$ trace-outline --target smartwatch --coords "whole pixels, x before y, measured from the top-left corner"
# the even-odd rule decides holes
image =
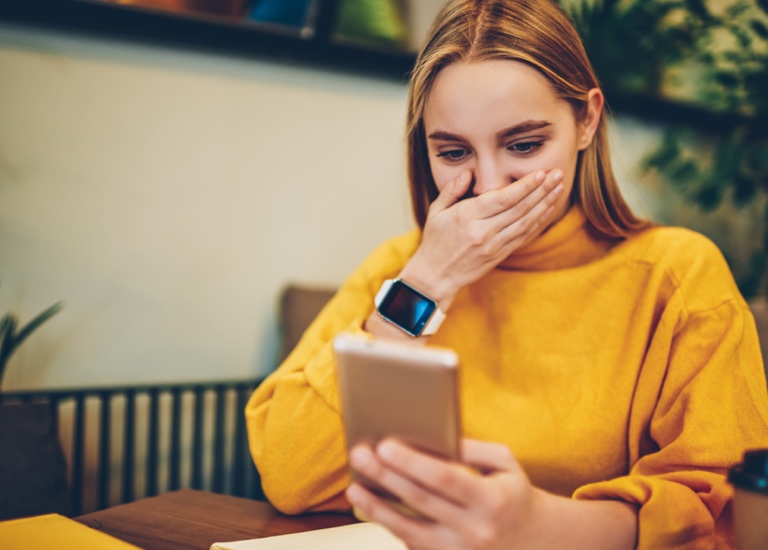
[[[435,300],[428,297],[400,279],[387,279],[383,284],[376,296],[375,301],[377,312],[384,320],[396,326],[408,334],[415,337],[434,334],[445,319],[445,315],[439,308]]]

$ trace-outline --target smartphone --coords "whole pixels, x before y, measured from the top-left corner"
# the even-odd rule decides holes
[[[337,361],[347,452],[359,442],[374,446],[383,438],[390,436],[436,456],[454,460],[459,460],[460,418],[458,399],[458,356],[450,349],[379,340],[361,335],[343,333],[333,340]],[[394,497],[352,469],[351,474],[353,481],[359,481],[381,496],[397,501]]]

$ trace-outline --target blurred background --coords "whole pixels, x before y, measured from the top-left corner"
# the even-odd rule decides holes
[[[378,242],[413,227],[407,193],[403,138],[407,73],[427,28],[443,0],[255,0],[21,1],[0,7],[0,314],[11,310],[23,322],[60,300],[64,306],[15,353],[4,374],[3,390],[259,377],[274,368],[279,344],[276,315],[281,289],[290,282],[337,287]],[[612,107],[611,134],[618,175],[628,200],[638,212],[659,222],[691,227],[712,237],[727,256],[744,294],[752,300],[765,294],[765,223],[768,158],[766,143],[766,1],[729,0],[562,1],[583,35]]]

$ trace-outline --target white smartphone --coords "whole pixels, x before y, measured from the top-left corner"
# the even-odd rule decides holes
[[[444,458],[459,460],[460,416],[458,400],[458,356],[450,349],[373,339],[365,336],[342,333],[334,341],[344,421],[347,452],[359,442],[374,446],[383,438],[390,436],[422,450]],[[351,476],[382,496],[394,499],[381,488],[352,469]]]

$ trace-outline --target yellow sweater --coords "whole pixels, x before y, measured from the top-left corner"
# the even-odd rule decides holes
[[[445,322],[430,343],[454,348],[462,361],[460,398],[464,436],[506,444],[519,459],[534,485],[555,493],[583,499],[618,499],[639,505],[639,548],[725,548],[733,546],[731,489],[725,478],[728,467],[741,460],[745,448],[768,447],[768,396],[755,323],[719,251],[709,240],[691,231],[675,228],[653,228],[619,243],[593,239],[580,209],[574,206],[560,222],[498,269],[458,293]],[[274,505],[288,514],[308,510],[349,509],[341,493],[349,484],[331,339],[342,330],[358,330],[374,308],[373,299],[384,279],[395,277],[418,246],[418,231],[380,245],[355,272],[310,327],[293,353],[253,394],[246,409],[252,456],[261,474],[265,493]]]

